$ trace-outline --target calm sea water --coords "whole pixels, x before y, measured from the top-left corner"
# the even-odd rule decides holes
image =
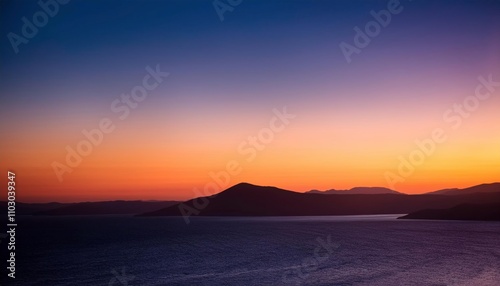
[[[124,216],[20,217],[17,232],[17,271],[15,280],[6,278],[4,267],[0,285],[113,285],[117,286],[150,285],[500,285],[500,222],[430,221],[401,221],[392,216],[381,216],[254,218],[194,218],[188,226],[181,218],[144,218]]]

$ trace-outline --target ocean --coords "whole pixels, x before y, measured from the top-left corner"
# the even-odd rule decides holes
[[[500,222],[397,220],[397,215],[378,215],[373,216],[311,217],[194,217],[187,226],[182,218],[174,217],[90,216],[52,217],[19,216],[16,237],[16,279],[7,278],[4,266],[0,285],[45,285],[49,286],[68,285],[105,285],[109,286],[160,285],[500,285]],[[2,254],[6,246],[5,240],[2,244]]]

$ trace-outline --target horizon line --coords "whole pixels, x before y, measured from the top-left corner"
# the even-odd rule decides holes
[[[246,184],[258,187],[267,187],[276,188],[281,190],[303,194],[306,194],[312,191],[317,191],[324,192],[332,190],[339,191],[339,192],[348,191],[357,188],[382,188],[397,192],[403,195],[407,195],[411,196],[416,195],[423,195],[444,190],[461,190],[484,185],[500,184],[499,180],[494,182],[476,184],[471,186],[459,188],[460,187],[452,187],[416,193],[408,193],[385,187],[377,186],[358,186],[343,190],[333,188],[325,190],[311,189],[303,192],[291,190],[269,185],[258,185],[246,182],[240,182],[226,188],[215,194],[216,195],[221,193],[235,186],[242,184]],[[185,199],[127,199],[123,198],[95,200],[67,200],[69,201],[61,200],[59,201],[50,199],[46,200],[37,200],[29,199],[21,201],[16,201],[16,203],[33,204],[44,204],[57,203],[64,204],[87,203],[112,202],[116,202],[120,201],[129,202],[182,202],[188,201],[200,197],[209,197],[207,196],[199,196],[197,197],[192,197]],[[359,195],[381,195],[379,194],[356,194]],[[7,202],[8,200],[2,200],[0,202]],[[43,199],[43,197],[37,197],[35,198]],[[349,193],[344,195],[350,195]]]

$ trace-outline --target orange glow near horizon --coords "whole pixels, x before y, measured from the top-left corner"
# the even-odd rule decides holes
[[[497,109],[491,107],[500,102],[498,91],[491,100],[455,130],[442,120],[439,112],[423,121],[418,114],[401,116],[401,121],[395,121],[374,107],[370,110],[361,110],[356,114],[348,114],[340,108],[338,113],[322,117],[289,107],[288,111],[297,115],[282,131],[274,134],[272,141],[257,153],[254,159],[238,150],[240,144],[267,126],[274,115],[272,111],[264,112],[251,123],[251,116],[232,117],[230,121],[221,121],[217,117],[195,118],[173,127],[160,123],[169,118],[146,121],[148,128],[144,130],[138,119],[125,126],[118,126],[114,132],[104,135],[104,141],[70,173],[65,173],[60,183],[51,165],[54,160],[63,163],[66,155],[65,143],[73,147],[85,137],[74,132],[66,136],[58,136],[57,130],[18,130],[17,141],[2,142],[2,158],[17,175],[19,201],[34,202],[59,201],[63,202],[113,200],[183,200],[198,196],[192,189],[200,189],[213,180],[208,173],[223,171],[228,161],[237,161],[241,170],[239,174],[231,177],[227,187],[243,181],[259,185],[269,185],[301,192],[313,189],[348,189],[359,186],[371,186],[390,187],[384,176],[387,171],[397,173],[400,155],[406,158],[416,149],[415,141],[430,138],[432,130],[442,127],[448,139],[443,143],[437,144],[435,151],[402,182],[398,183],[394,189],[409,194],[415,194],[453,187],[463,188],[483,183],[499,181],[500,153],[500,135],[491,133],[492,126],[500,126]],[[27,138],[37,138],[36,143]],[[442,104],[444,111],[449,105]]]

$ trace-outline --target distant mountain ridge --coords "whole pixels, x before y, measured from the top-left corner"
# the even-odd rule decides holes
[[[420,219],[443,220],[470,220],[493,221],[500,221],[500,203],[488,204],[462,204],[451,208],[445,209],[426,209],[419,211],[414,212],[404,216],[397,218],[400,219]]]
[[[38,212],[48,210],[54,209],[66,206],[71,205],[71,203],[60,203],[56,202],[44,203],[30,203],[16,202],[16,214],[19,215],[31,215]],[[3,209],[7,209],[7,202],[1,200],[0,204],[0,208]]]
[[[462,189],[455,188],[445,189],[440,190],[427,193],[425,194],[444,195],[459,195],[477,193],[483,193],[500,192],[500,183],[496,182],[497,183],[492,183],[482,184]]]
[[[446,189],[419,195],[408,195],[387,188],[373,187],[359,187],[348,190],[310,191],[306,193],[300,193],[268,186],[264,187],[241,182],[216,195],[207,197],[210,203],[200,211],[198,215],[246,216],[331,215],[382,214],[401,214],[430,209],[443,209],[455,207],[460,204],[471,203],[482,204],[500,202],[500,183],[483,184],[462,189]],[[16,203],[16,213],[20,215],[45,215],[49,216],[70,215],[92,215],[123,214],[153,216],[159,215],[176,216],[180,215],[179,208],[181,202],[173,201],[104,201],[102,202],[63,203]],[[187,206],[196,207],[195,202],[196,198],[181,203]],[[7,209],[7,203],[0,201],[0,208]]]
[[[327,194],[399,194],[403,195],[404,194],[391,189],[382,187],[356,187],[348,190],[338,190],[332,189],[324,191],[314,190],[312,190],[306,193]]]
[[[313,193],[300,193],[273,187],[266,187],[253,185],[246,183],[240,183],[216,195],[202,198],[197,198],[175,205],[152,212],[145,213],[140,216],[182,216],[180,209],[185,207],[197,210],[197,215],[204,216],[308,216],[331,215],[358,215],[381,214],[405,214],[428,208],[450,208],[459,204],[468,203],[483,203],[500,202],[500,192],[469,194],[450,196],[425,194],[421,195],[379,194],[332,194],[328,195]],[[199,209],[200,201],[209,201],[203,208]]]
[[[78,203],[28,203],[16,202],[16,213],[20,215],[44,215],[49,216],[72,215],[96,215],[119,214],[130,214],[130,215],[157,210],[163,208],[179,203],[178,201],[126,201],[118,200],[116,201],[84,202]],[[0,207],[7,209],[7,202],[0,202]]]
[[[58,208],[45,210],[34,213],[34,215],[96,215],[119,214],[131,214],[131,215],[139,213],[152,211],[171,206],[178,203],[177,201],[156,201],[152,202],[148,201],[124,201],[120,200],[118,201],[86,202],[76,203],[64,206]]]
[[[476,193],[485,192],[500,192],[500,183],[496,182],[494,183],[487,183],[465,188],[462,189],[458,188],[453,188],[443,189],[426,193],[423,194],[444,195],[460,195]],[[348,190],[340,190],[332,189],[324,191],[314,190],[309,191],[306,193],[327,194],[400,194],[407,195],[404,193],[398,192],[398,191],[383,187],[355,187]]]

